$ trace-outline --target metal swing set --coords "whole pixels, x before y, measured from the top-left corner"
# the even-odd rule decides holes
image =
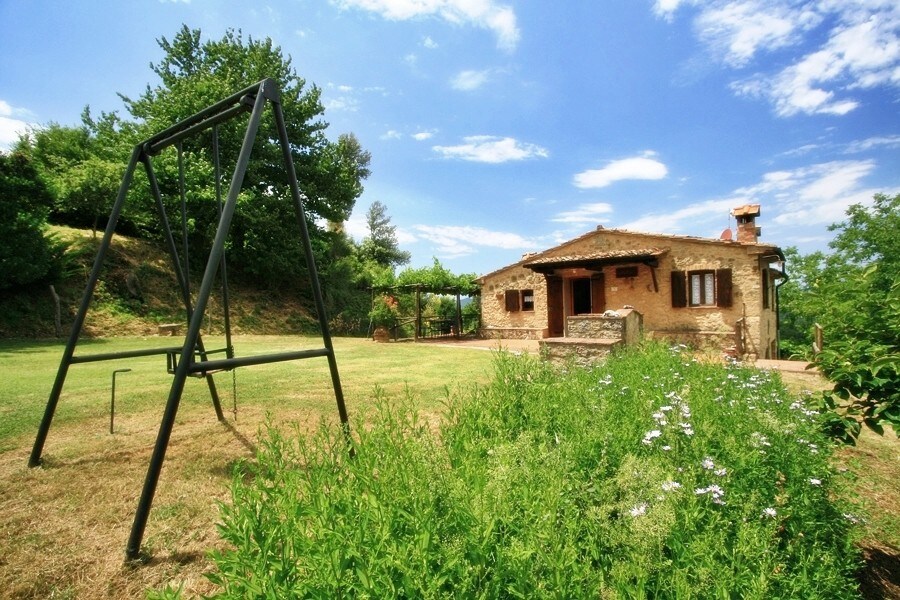
[[[75,364],[165,354],[173,379],[126,548],[126,559],[139,559],[141,544],[182,394],[188,375],[206,379],[218,421],[225,421],[213,376],[214,372],[233,370],[240,367],[319,357],[327,358],[340,421],[345,434],[349,436],[349,423],[307,226],[302,199],[294,167],[277,83],[270,78],[244,89],[149,138],[134,147],[114,204],[65,348],[28,463],[30,467],[41,466],[44,446],[70,367]],[[297,220],[322,336],[322,347],[269,354],[237,357],[232,344],[224,248],[262,116],[267,104],[271,105]],[[144,166],[187,315],[188,325],[183,344],[177,347],[79,355],[75,353],[91,301],[138,163]],[[219,221],[196,299],[193,303],[189,285],[186,205],[182,141],[210,129],[212,136],[212,151]],[[173,145],[177,151],[181,202],[184,261],[182,265],[152,163],[152,158]],[[247,112],[250,116],[227,194],[223,203],[221,193],[218,136],[218,126]],[[217,273],[221,273],[226,347],[219,350],[206,350],[200,331]],[[224,358],[210,358],[215,354],[225,354]]]

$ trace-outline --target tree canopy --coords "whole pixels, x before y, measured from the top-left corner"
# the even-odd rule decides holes
[[[0,153],[0,290],[36,282],[48,276],[56,264],[57,258],[55,245],[43,235],[46,218],[52,203],[52,196],[36,170],[29,155],[19,152],[8,154]]]
[[[896,233],[900,227],[900,194],[892,197],[877,193],[871,205],[853,205],[848,209],[846,220],[831,227],[838,234],[830,244],[831,253],[815,253],[804,257],[792,249],[787,253],[792,259],[792,280],[782,288],[782,321],[788,327],[781,332],[789,343],[809,343],[809,326],[817,322],[824,328],[825,346],[815,361],[826,376],[834,382],[834,388],[824,399],[825,407],[835,412],[830,425],[838,436],[853,439],[859,430],[857,419],[879,433],[885,423],[900,427],[900,237]]]
[[[298,180],[303,193],[308,227],[313,238],[326,237],[319,220],[339,222],[347,219],[362,191],[362,180],[368,176],[370,156],[352,134],[342,134],[334,142],[326,138],[320,89],[301,78],[271,39],[244,38],[239,30],[228,30],[221,39],[203,41],[199,30],[183,26],[171,40],[161,37],[158,42],[166,56],[150,67],[160,80],[135,99],[122,96],[129,113],[141,123],[137,131],[142,139],[194,114],[238,90],[266,78],[273,78],[280,87],[282,108]],[[265,113],[252,153],[239,202],[240,209],[233,220],[231,255],[236,265],[247,274],[271,283],[293,280],[305,265],[296,238],[296,220],[272,113]],[[211,201],[213,178],[210,134],[184,142],[182,148],[186,173],[188,210],[193,217],[190,234],[194,242],[208,247],[214,232],[216,205]],[[240,119],[219,126],[218,141],[224,174],[232,171],[247,125]],[[161,167],[162,192],[171,198],[178,198],[175,156]],[[327,261],[328,253],[318,253],[317,260]]]
[[[387,208],[382,202],[375,200],[371,205],[366,214],[366,221],[369,233],[363,240],[359,250],[361,257],[383,267],[391,267],[403,265],[409,262],[411,257],[409,252],[400,250],[396,235],[396,227],[391,224],[391,220],[387,213]]]

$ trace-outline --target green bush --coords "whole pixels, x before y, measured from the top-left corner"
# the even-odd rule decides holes
[[[830,445],[819,429],[818,414],[787,394],[774,375],[735,365],[725,367],[698,362],[680,349],[651,345],[616,356],[596,369],[560,373],[533,359],[498,354],[493,384],[449,395],[442,429],[417,417],[412,398],[393,402],[378,395],[372,412],[353,430],[355,457],[351,459],[343,432],[325,425],[311,438],[297,431],[287,435],[271,427],[254,463],[246,463],[233,481],[233,503],[222,505],[221,534],[233,548],[214,554],[217,571],[209,577],[222,588],[216,597],[505,598],[655,597],[742,598],[855,598],[857,555],[852,543],[852,517],[838,500],[842,480],[829,466]]]

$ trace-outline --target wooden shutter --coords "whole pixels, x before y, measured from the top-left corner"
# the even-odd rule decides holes
[[[716,303],[718,307],[725,308],[732,306],[732,273],[731,269],[716,269]]]
[[[684,271],[671,271],[671,284],[672,306],[676,308],[686,307],[687,305],[686,275]]]
[[[761,286],[762,308],[767,310],[770,306],[770,282],[769,269],[765,268],[761,270]]]
[[[591,314],[600,314],[604,312],[605,308],[605,292],[604,277],[603,273],[596,273],[591,276]]]
[[[510,312],[514,312],[519,310],[519,290],[506,290],[505,295],[505,309]]]

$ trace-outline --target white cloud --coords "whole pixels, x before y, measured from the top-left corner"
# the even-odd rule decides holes
[[[429,139],[434,136],[434,131],[427,130],[425,131],[420,131],[412,134],[413,139],[420,141],[424,141]]]
[[[389,130],[381,135],[379,139],[386,140],[398,139],[402,138],[402,134],[398,131],[394,130]]]
[[[365,216],[354,213],[350,218],[343,223],[343,228],[344,232],[355,240],[360,241],[368,235],[369,235],[368,225],[367,225]]]
[[[683,0],[656,0],[654,7],[654,12],[658,15],[670,20],[680,4],[682,4]]]
[[[654,158],[655,152],[645,152],[642,156],[616,160],[611,162],[601,169],[593,169],[584,171],[575,175],[573,182],[576,187],[583,188],[600,188],[605,187],[617,181],[626,180],[656,180],[665,178],[668,173],[667,167],[662,163]]]
[[[652,213],[644,215],[637,219],[621,225],[622,228],[635,231],[661,233],[682,233],[687,230],[695,230],[700,225],[711,223],[715,221],[726,223],[731,208],[747,203],[743,198],[710,200],[691,204],[681,209],[668,212]]]
[[[0,99],[0,150],[9,150],[18,140],[21,135],[27,133],[28,130],[36,126],[36,124],[23,119],[33,118],[32,113],[26,109],[16,108],[4,101]]]
[[[550,220],[554,222],[583,225],[608,222],[610,220],[602,216],[613,212],[613,207],[607,203],[592,203],[581,205],[573,211],[563,211]]]
[[[490,71],[486,70],[479,71],[475,70],[466,70],[457,74],[451,81],[451,88],[462,91],[472,91],[484,85],[489,80]]]
[[[426,48],[429,49],[435,49],[439,47],[437,43],[431,37],[427,36],[423,39],[422,45]]]
[[[770,207],[775,214],[772,222],[787,228],[799,225],[826,225],[843,220],[848,206],[858,203],[869,204],[877,190],[864,187],[863,181],[877,167],[874,160],[858,161],[836,161],[814,164],[796,169],[766,173],[758,184],[736,190],[736,194],[746,199]]]
[[[333,4],[343,9],[355,8],[376,13],[386,19],[399,21],[427,17],[437,17],[453,24],[469,25],[491,30],[497,38],[498,47],[507,51],[514,50],[518,42],[520,35],[515,14],[511,6],[501,5],[492,0],[331,0]]]
[[[419,238],[427,240],[435,244],[440,257],[451,258],[469,255],[475,253],[479,247],[484,248],[493,248],[507,250],[535,250],[540,246],[537,241],[528,239],[513,233],[493,231],[478,227],[464,226],[443,226],[415,225],[414,229]]]
[[[848,145],[844,153],[850,154],[864,152],[872,149],[881,147],[890,149],[895,148],[900,148],[900,135],[890,135],[888,136],[879,136],[853,142]]]
[[[492,163],[499,163],[536,158],[545,158],[549,156],[548,150],[537,145],[518,141],[510,137],[503,137],[481,135],[477,136],[470,136],[463,138],[464,144],[452,146],[432,146],[433,150],[447,158],[453,158],[475,162]]]
[[[712,0],[708,2],[667,0],[657,0],[655,13],[669,20],[680,5],[691,4],[698,11],[694,21],[697,34],[715,56],[731,68],[745,68],[759,55],[767,53],[779,63],[775,68],[745,76],[730,85],[736,94],[769,101],[778,116],[787,117],[799,114],[844,115],[856,109],[862,101],[852,96],[853,90],[881,87],[900,88],[900,4],[893,0],[877,0],[798,2],[790,0]],[[804,49],[801,54],[773,54],[792,46]]]
[[[760,49],[773,50],[799,42],[799,33],[818,23],[821,18],[816,13],[805,9],[795,9],[775,3],[747,0],[729,2],[712,6],[701,12],[695,23],[701,38],[718,54],[724,55],[725,62],[732,66],[744,66]]]
[[[698,202],[670,212],[658,212],[647,214],[620,226],[629,230],[668,233],[685,233],[714,236],[728,221],[731,209],[746,204],[760,204],[764,216],[763,227],[770,235],[769,239],[783,245],[822,240],[825,226],[844,220],[847,208],[853,204],[870,204],[875,193],[886,191],[865,187],[864,180],[877,168],[873,160],[834,161],[809,165],[797,169],[772,171],[764,174],[757,183],[736,189],[727,197]],[[697,233],[704,226],[709,233]]]

